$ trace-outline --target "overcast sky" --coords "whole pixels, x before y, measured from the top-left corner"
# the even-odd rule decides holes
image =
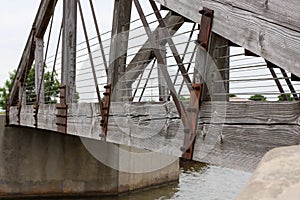
[[[0,75],[0,86],[3,86],[3,84],[8,77],[8,72],[12,71],[17,68],[21,57],[29,34],[36,14],[41,0],[7,0],[1,1],[0,10]],[[97,0],[99,1],[94,1],[96,11],[99,19],[99,23],[102,30],[106,31],[110,28],[112,17],[113,1]],[[56,12],[60,12],[62,0],[59,0]],[[83,7],[85,1],[82,1]]]
[[[0,70],[0,85],[2,86],[4,81],[8,78],[8,72],[13,70],[17,68],[22,53],[29,33],[33,22],[35,17],[35,14],[38,8],[39,4],[39,0],[10,0],[8,1],[2,1],[0,7]]]

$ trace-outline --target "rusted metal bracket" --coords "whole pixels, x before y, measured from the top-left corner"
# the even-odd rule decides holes
[[[57,112],[57,116],[56,114],[57,121],[56,123],[57,127],[57,131],[63,133],[67,133],[67,111],[68,107],[66,101],[66,85],[62,85],[61,87],[60,85],[60,103],[56,106]]]
[[[212,25],[213,19],[214,11],[205,7],[204,6],[203,10],[199,11],[200,15],[201,13],[202,15],[200,26],[200,32],[198,36],[198,43],[207,51],[208,51],[210,38]]]
[[[38,98],[36,95],[35,100],[35,102],[33,106],[33,114],[34,112],[33,116],[35,121],[34,120],[34,124],[35,128],[38,128],[38,117],[39,105]]]
[[[99,103],[103,103],[102,110],[102,116],[101,123],[102,131],[104,135],[100,135],[100,137],[104,136],[105,137],[107,136],[108,124],[109,113],[110,107],[111,88],[111,84],[107,84],[107,85],[103,87],[107,90],[102,94],[104,95],[103,100],[103,101]]]
[[[182,158],[189,159],[191,160],[193,157],[194,146],[196,138],[196,132],[197,128],[198,118],[201,102],[201,100],[204,88],[204,83],[194,83],[192,86],[193,90],[190,94],[190,106],[187,110],[187,114],[189,119],[188,121],[189,123],[188,127],[190,127],[189,129],[185,129],[184,131],[185,133],[183,146],[181,149],[182,153],[183,151]],[[204,7],[203,10],[199,11],[199,13],[203,15],[202,16],[200,26],[200,31],[199,33],[197,42],[207,51],[209,50],[209,45],[211,33],[211,30],[213,21],[214,11],[210,9]]]
[[[203,88],[203,84],[194,84],[192,85],[193,91],[190,95],[190,107],[187,108],[187,112],[189,119],[189,125],[190,129],[185,132],[184,144],[183,147],[184,147],[182,157],[183,158],[191,160],[193,157],[194,146],[196,137],[197,126],[198,122],[198,118],[201,101],[201,99]]]

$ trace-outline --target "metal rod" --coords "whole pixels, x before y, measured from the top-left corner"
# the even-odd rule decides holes
[[[166,25],[161,15],[155,2],[151,0],[150,1],[151,7],[152,7],[156,16],[158,20],[159,24],[163,31],[165,36],[167,36],[166,40],[169,45],[176,62],[177,62],[179,69],[181,72],[183,77],[186,82],[187,83],[191,83],[191,80],[184,65],[182,60],[175,45],[169,32],[165,29]],[[192,87],[190,86],[188,86],[189,91],[192,91]]]
[[[81,5],[80,0],[77,0],[78,5],[80,13],[83,29],[86,41],[86,43],[89,54],[90,61],[93,74],[94,81],[96,89],[98,101],[99,102],[100,110],[102,117],[103,118],[104,118],[103,107],[101,99],[101,95],[99,89],[98,82],[95,70],[92,54],[90,47],[89,40],[88,41],[88,36],[85,23],[82,9]]]
[[[296,91],[293,86],[293,85],[290,80],[291,79],[285,79],[286,82],[288,87],[289,87],[290,90],[293,95],[294,99],[298,101],[299,99],[297,93],[296,95]],[[282,72],[283,77],[287,78],[288,76],[285,70],[281,68],[280,67],[281,74]]]
[[[98,25],[96,16],[95,11],[92,0],[89,0],[90,4],[90,5],[92,12],[93,17],[96,30],[97,34],[98,40],[100,47],[103,59],[103,61],[105,68],[107,76],[108,76],[108,66],[104,50],[103,46],[100,32],[99,27]]]
[[[55,54],[53,66],[51,76],[51,83],[53,83],[55,69],[56,65],[57,59],[59,48],[61,38],[63,26],[63,22],[62,20],[59,34],[58,41],[56,49],[56,53]]]
[[[185,112],[184,106],[183,105],[179,99],[174,86],[171,79],[170,78],[169,72],[167,70],[162,64],[161,71],[163,74],[167,84],[170,90],[175,104],[178,112],[181,117],[183,124],[187,124],[188,118]],[[158,47],[158,45],[155,41],[154,38],[153,33],[150,29],[149,25],[146,18],[145,17],[144,13],[138,0],[134,0],[135,5],[137,9],[139,15],[144,26],[146,32],[153,47]],[[161,53],[158,49],[159,48],[154,48],[153,51],[159,63],[165,63],[164,59],[162,58]]]
[[[278,79],[277,75],[272,67],[272,64],[270,62],[266,61],[267,63],[267,65],[273,78],[274,78],[274,80],[280,92],[281,93],[282,93],[282,98],[285,100],[289,99],[287,97],[287,95],[283,94],[284,93],[284,89],[283,89],[281,84],[279,80]]]
[[[193,64],[192,60],[193,60],[196,53],[196,51],[197,45],[196,47],[195,45],[194,50],[189,63],[187,69],[188,73],[191,66],[192,62]],[[178,94],[179,95],[180,95],[182,90],[184,81],[182,81],[182,82],[179,89]]]
[[[46,49],[44,61],[43,60],[42,74],[38,90],[37,99],[37,105],[39,104],[41,89],[42,85],[44,81],[45,67],[45,61],[47,58],[48,51],[50,42],[52,29],[53,25],[54,17],[54,13],[53,13],[50,25],[49,33],[48,38]],[[37,107],[38,109],[38,106]],[[36,113],[37,115],[37,112]]]
[[[145,71],[143,71],[139,80],[137,84],[137,86],[132,96],[131,100],[133,101],[137,92],[143,77]],[[131,88],[130,87],[130,89],[131,89]]]
[[[183,54],[182,60],[184,60],[189,46],[194,32],[192,31],[189,36],[189,38]],[[179,75],[180,70],[178,69],[173,83],[176,84],[178,75]],[[193,30],[195,29],[196,23],[194,23],[192,29]]]
[[[156,60],[154,60],[152,66],[151,65],[151,70],[149,71],[148,78],[147,78],[142,91],[139,99],[139,103],[141,101],[141,97],[142,98],[147,85],[152,72],[155,64]]]

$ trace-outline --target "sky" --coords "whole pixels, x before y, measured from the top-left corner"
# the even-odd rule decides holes
[[[39,0],[28,0],[24,1],[20,0],[11,0],[7,1],[2,1],[0,7],[0,70],[0,85],[2,86],[4,82],[8,77],[8,72],[12,71],[17,68],[20,59],[28,37],[33,22],[35,17],[35,14],[38,8],[39,4]]]
[[[0,86],[3,86],[4,82],[8,79],[10,72],[17,68],[23,52],[29,34],[36,14],[41,0],[7,0],[1,1],[0,10]],[[105,31],[109,29],[111,25],[112,17],[113,1],[104,1],[107,3],[103,3],[103,0],[94,1],[96,11],[99,18],[102,19],[99,23],[101,28]],[[60,12],[62,0],[59,0],[56,12]],[[84,1],[82,1],[83,6],[84,8]]]

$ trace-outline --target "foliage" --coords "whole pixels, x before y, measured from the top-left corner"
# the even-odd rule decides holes
[[[229,94],[230,99],[231,98],[236,97],[238,96],[235,94]]]
[[[255,101],[266,101],[266,97],[262,96],[264,95],[258,94],[256,94],[252,96],[248,99],[250,100]]]
[[[53,103],[57,103],[57,98],[59,94],[59,88],[60,84],[57,78],[58,75],[55,71],[53,77],[53,82],[51,76],[52,76],[51,72],[45,72],[44,76],[45,86],[45,103],[49,103],[49,104]],[[26,83],[26,102],[31,105],[34,101],[35,97],[35,86],[34,82],[35,78],[35,71],[34,66],[33,66],[30,71],[27,78]],[[12,85],[12,83],[16,74],[16,70],[11,73],[10,73],[8,81],[7,79],[3,87],[0,87],[0,106],[4,111],[6,108],[6,100],[9,94],[9,91]]]
[[[290,95],[292,94],[286,94],[287,98],[287,101],[294,101],[295,99]],[[282,95],[279,95],[278,97],[278,101],[284,101]]]
[[[180,95],[180,99],[181,101],[190,100],[190,98],[189,97],[181,96]]]
[[[3,87],[0,87],[0,107],[4,110],[6,110],[6,101],[8,97],[9,93],[9,89],[11,88],[12,82],[16,73],[16,70],[13,70],[15,71],[9,73],[9,79],[5,81],[5,83]]]

